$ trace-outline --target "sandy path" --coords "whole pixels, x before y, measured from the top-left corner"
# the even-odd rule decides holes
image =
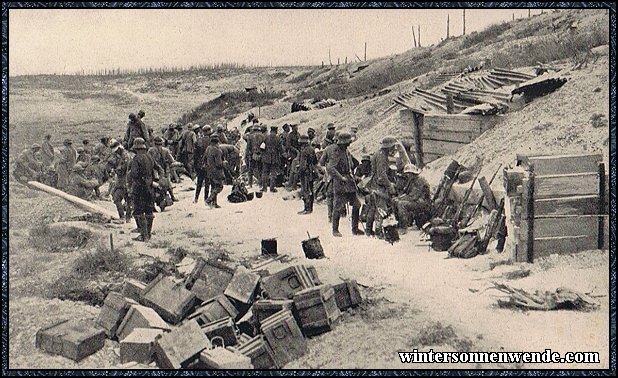
[[[370,349],[383,353],[367,365],[354,359],[320,361],[320,367],[379,367],[401,368],[401,364],[394,359],[397,350],[407,350],[405,341],[419,322],[431,320],[453,325],[458,333],[472,339],[479,350],[504,351],[543,351],[547,348],[563,353],[569,351],[599,351],[602,364],[587,368],[608,367],[609,340],[608,335],[609,313],[607,296],[600,298],[601,310],[589,313],[564,311],[523,313],[494,307],[497,291],[482,291],[489,286],[492,279],[530,290],[552,290],[563,285],[583,292],[608,293],[608,252],[588,252],[580,255],[554,257],[548,261],[521,265],[533,271],[529,277],[515,281],[505,281],[499,276],[507,271],[519,269],[520,266],[502,266],[490,271],[489,262],[506,258],[494,253],[469,260],[445,259],[446,253],[429,252],[427,246],[419,246],[419,231],[410,231],[393,247],[382,240],[351,236],[349,220],[342,220],[340,228],[345,237],[333,238],[330,233],[330,226],[326,221],[325,206],[318,205],[313,215],[303,216],[295,214],[303,206],[299,200],[283,200],[292,194],[284,191],[275,194],[267,193],[263,198],[240,204],[231,204],[225,200],[229,187],[220,195],[221,209],[213,210],[191,203],[194,192],[181,190],[189,184],[187,179],[177,190],[180,201],[163,213],[158,214],[155,222],[156,240],[169,239],[173,245],[182,244],[195,250],[195,237],[216,244],[221,243],[235,260],[258,256],[261,239],[277,237],[279,254],[287,254],[305,263],[300,241],[307,239],[307,231],[313,236],[319,236],[328,259],[309,261],[317,267],[322,280],[327,282],[342,278],[354,278],[364,285],[381,290],[380,295],[400,307],[398,316],[361,330],[363,337],[372,340],[372,333],[389,332],[384,345],[375,345]],[[345,337],[343,329],[320,337],[324,340]],[[355,341],[359,338],[358,332],[352,331]],[[525,366],[546,368],[551,366]],[[181,234],[176,228],[181,225]]]

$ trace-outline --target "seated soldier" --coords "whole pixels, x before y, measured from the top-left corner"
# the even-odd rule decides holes
[[[13,173],[18,182],[25,183],[32,180],[38,180],[42,173],[42,165],[37,155],[41,149],[41,145],[34,143],[31,148],[23,151],[15,161]]]
[[[401,229],[405,230],[414,223],[420,229],[431,217],[431,206],[430,189],[429,185],[425,179],[419,176],[421,169],[409,163],[404,169],[397,190],[398,195],[393,200],[395,210],[395,214]]]
[[[96,179],[87,179],[84,173],[86,166],[83,162],[80,162],[75,164],[69,177],[69,183],[67,193],[78,197],[84,199],[91,199],[94,194],[94,189],[99,186],[99,181]]]

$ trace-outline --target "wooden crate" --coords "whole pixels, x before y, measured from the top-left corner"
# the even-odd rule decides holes
[[[75,361],[79,361],[103,348],[105,341],[105,331],[95,326],[94,322],[83,320],[63,320],[52,325],[42,328],[37,332],[35,341],[36,347],[46,352],[57,355],[61,355]]]
[[[193,313],[188,317],[191,319],[197,319],[198,323],[202,325],[221,319],[228,317],[236,319],[238,315],[238,311],[225,295],[219,295],[205,302]]]
[[[249,370],[254,369],[250,358],[236,351],[225,348],[218,347],[210,350],[205,350],[200,353],[200,360],[206,369],[242,370]]]
[[[335,298],[338,308],[342,311],[355,306],[359,305],[362,301],[362,297],[359,290],[357,282],[354,280],[347,280],[333,286],[335,294]]]
[[[168,331],[172,328],[151,308],[139,305],[132,305],[118,328],[116,334],[120,341],[126,337],[136,328],[153,328]]]
[[[141,363],[148,364],[154,360],[154,343],[157,337],[163,333],[164,330],[147,328],[135,328],[131,333],[120,342],[120,359],[122,363],[133,361]]]
[[[173,282],[170,278],[160,275],[147,286],[142,294],[141,302],[146,305],[152,308],[165,320],[173,324],[179,324],[192,309],[196,303],[196,299],[195,295],[185,288],[184,284]]]
[[[117,330],[122,321],[126,315],[131,305],[138,303],[131,299],[125,298],[122,294],[115,292],[110,292],[105,299],[103,306],[96,321],[97,325],[104,329],[107,337],[110,339],[115,339]]]
[[[315,287],[306,289],[295,294],[294,297],[294,304],[299,316],[300,323],[305,334],[309,335],[313,335],[331,330],[336,321],[340,317],[340,312],[336,301],[334,289],[329,285],[321,285]]]
[[[253,312],[254,316],[258,323],[260,323],[269,317],[282,310],[287,310],[293,312],[294,308],[294,304],[293,300],[268,300],[262,299],[255,302],[253,306]]]
[[[274,354],[263,335],[257,335],[257,336],[246,341],[240,345],[231,348],[250,358],[251,362],[255,369],[275,369],[279,368],[275,359]]]
[[[262,324],[261,329],[263,334],[273,352],[276,363],[281,368],[288,363],[304,355],[308,351],[306,341],[292,314],[288,311],[281,311],[266,319]]]
[[[164,369],[179,369],[186,366],[193,358],[198,356],[203,349],[211,348],[210,342],[195,320],[188,322],[168,333],[158,337],[155,343],[155,355],[158,366]]]
[[[291,299],[296,292],[321,284],[314,268],[301,265],[296,265],[281,270],[272,275],[262,279],[262,289],[267,295],[267,299]]]
[[[250,304],[253,302],[260,280],[260,276],[245,269],[238,269],[235,273],[232,279],[225,290],[224,294],[229,297],[241,303]]]
[[[517,155],[517,164],[525,169],[521,183],[516,192],[512,190],[514,183],[504,183],[512,204],[516,204],[511,221],[519,227],[515,227],[517,244],[513,260],[533,262],[537,258],[556,253],[560,254],[602,248],[604,244],[605,227],[603,213],[606,189],[604,163],[599,163],[602,155],[594,154],[578,154],[574,155],[544,156]],[[507,172],[505,180],[518,177]]]

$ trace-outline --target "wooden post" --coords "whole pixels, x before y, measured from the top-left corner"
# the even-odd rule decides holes
[[[337,67],[340,63],[340,58],[338,58],[337,61]]]
[[[109,236],[110,242],[110,250],[113,255],[114,252],[113,235],[111,232]]]
[[[467,34],[466,33],[465,20],[465,8],[463,11],[463,35]]]
[[[532,17],[531,16],[531,11],[532,10],[528,9],[528,18]]]
[[[419,24],[418,29],[418,47],[421,47],[421,29]]]
[[[417,47],[417,43],[414,29],[414,26],[412,26],[412,33],[413,37],[414,47]]]
[[[347,65],[347,55],[345,58],[345,63],[343,63]]]
[[[364,47],[364,61],[368,60],[367,59],[367,42],[365,42]]]
[[[526,194],[522,199],[527,200],[521,205],[526,206],[527,210],[527,238],[526,242],[528,262],[532,263],[534,260],[534,191],[535,187],[534,182],[534,170],[531,166],[527,186],[524,190]]]
[[[414,129],[415,149],[415,159],[418,167],[423,169],[424,165],[424,156],[422,142],[423,135],[423,131],[424,115],[420,113],[413,112],[414,126],[413,124]]]
[[[515,19],[515,15],[513,12],[512,17],[513,22]]]
[[[604,245],[604,236],[605,224],[604,220],[605,216],[605,185],[606,187],[605,178],[605,170],[604,163],[600,163],[598,168],[599,178],[599,189],[598,210],[599,214],[598,223],[598,249],[603,249]]]
[[[447,22],[446,39],[448,39],[450,35],[450,14],[447,14]]]
[[[329,47],[328,53],[330,66],[332,66],[331,56],[331,52]]]

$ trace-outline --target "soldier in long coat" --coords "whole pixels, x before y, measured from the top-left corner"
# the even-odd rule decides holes
[[[68,186],[69,182],[69,176],[72,171],[73,167],[77,161],[77,152],[72,145],[73,143],[71,139],[67,139],[63,142],[64,146],[60,153],[59,159],[56,164],[56,170],[58,179],[57,183],[58,189],[62,190],[66,190]]]
[[[225,178],[223,160],[223,154],[219,146],[219,139],[218,135],[214,134],[210,136],[210,144],[206,150],[204,158],[205,162],[206,175],[209,187],[208,188],[210,193],[205,202],[212,208],[220,208],[217,202],[217,195],[222,191]]]
[[[262,192],[266,191],[268,185],[270,184],[270,192],[276,192],[275,184],[282,154],[282,151],[277,134],[278,126],[271,126],[271,132],[266,137],[264,141],[265,148],[262,152],[262,160],[261,158],[262,166]]]

